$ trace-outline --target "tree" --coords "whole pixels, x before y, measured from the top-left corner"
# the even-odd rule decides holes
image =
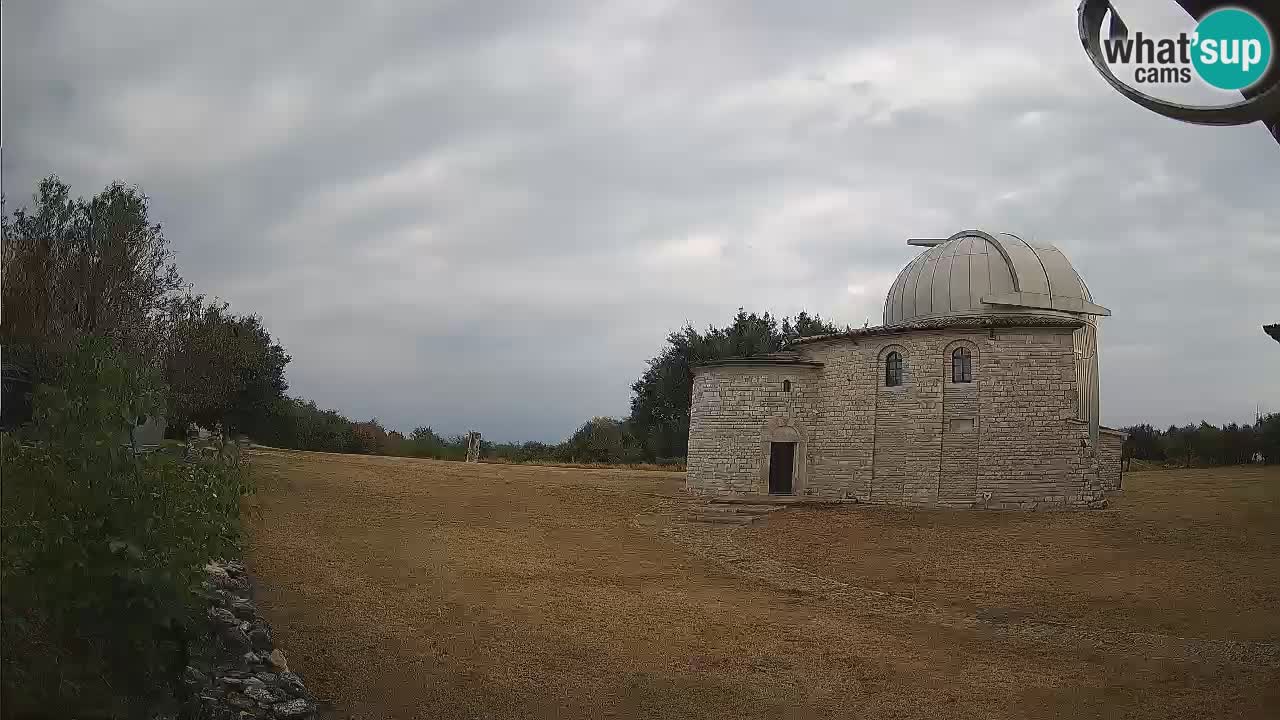
[[[1270,464],[1280,464],[1280,413],[1272,413],[1261,417],[1255,426],[1256,452],[1260,452],[1263,456],[1265,461]]]
[[[71,198],[69,187],[54,175],[40,181],[30,209],[19,209],[3,219],[2,298],[5,314],[0,340],[5,346],[7,362],[18,362],[38,384],[56,375],[58,367],[84,337],[97,336],[108,338],[116,348],[140,357],[155,358],[164,334],[160,323],[167,304],[184,287],[160,225],[150,222],[148,200],[139,189],[116,181],[89,200]]]
[[[1161,444],[1161,432],[1148,424],[1127,427],[1122,430],[1128,434],[1125,444],[1125,456],[1147,461],[1162,461],[1165,457],[1164,450]]]
[[[375,417],[367,422],[354,423],[352,427],[353,439],[349,452],[365,454],[384,454],[387,447],[389,438],[385,429]]]
[[[579,428],[565,443],[563,450],[565,459],[582,462],[613,463],[625,462],[628,454],[628,437],[622,421],[606,417],[594,417]]]
[[[342,453],[349,452],[356,445],[352,421],[334,410],[322,410],[312,401],[296,398],[283,397],[273,403],[266,421],[266,429],[253,437],[261,443],[283,448]]]
[[[267,436],[276,409],[287,388],[283,373],[290,358],[255,316],[239,316],[231,313],[226,303],[208,302],[201,296],[188,295],[171,302],[168,316],[170,332],[164,357],[165,374],[172,391],[170,423],[182,426],[190,420],[208,428],[220,423],[225,428],[258,436]]]
[[[1199,426],[1195,429],[1193,453],[1203,463],[1209,465],[1220,465],[1227,464],[1225,457],[1225,448],[1223,442],[1223,434],[1221,429],[1202,420]]]
[[[796,338],[837,332],[838,328],[815,315],[811,316],[804,312],[798,314],[794,322],[785,317],[781,324],[770,314],[746,313],[741,307],[727,328],[708,327],[704,334],[689,326],[668,335],[666,347],[652,360],[644,373],[632,386],[633,395],[629,425],[648,459],[686,457],[693,367],[699,364],[730,357],[761,355],[781,350],[786,342]]]

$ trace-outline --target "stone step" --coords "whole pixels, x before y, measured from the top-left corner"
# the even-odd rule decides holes
[[[721,512],[733,512],[741,514],[756,515],[761,515],[783,509],[782,505],[761,505],[763,504],[750,505],[719,503],[714,502],[706,508]]]
[[[757,520],[760,516],[747,515],[740,515],[729,513],[710,513],[706,514],[695,514],[690,516],[689,519],[694,522],[713,524],[735,525],[739,526],[751,524]]]
[[[719,504],[709,504],[705,505],[697,505],[691,507],[691,512],[700,513],[710,513],[735,514],[739,512],[739,506]]]
[[[709,501],[717,504],[752,505],[783,506],[797,504],[814,503],[814,499],[809,497],[792,495],[768,495],[750,494],[748,495],[733,495],[713,498]]]

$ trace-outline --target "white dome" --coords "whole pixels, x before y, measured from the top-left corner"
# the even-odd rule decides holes
[[[1085,284],[1063,253],[1051,244],[1027,241],[1008,233],[991,234],[975,229],[956,234],[944,241],[912,241],[912,244],[931,246],[901,271],[886,297],[883,321],[885,325],[895,325],[918,318],[954,315],[978,315],[1008,313],[1090,316],[1111,314],[1108,309],[1094,304]]]

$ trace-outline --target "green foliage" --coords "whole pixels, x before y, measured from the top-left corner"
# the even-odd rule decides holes
[[[0,578],[5,588],[0,613],[5,640],[0,665],[6,712],[36,712],[49,717],[137,715],[161,701],[201,605],[196,597],[202,566],[212,557],[237,555],[241,536],[239,501],[250,486],[244,469],[213,464],[186,464],[161,456],[135,456],[124,443],[135,416],[157,411],[164,394],[153,372],[113,351],[108,341],[90,340],[65,358],[55,385],[44,385],[35,392],[36,421],[21,438],[2,435],[3,479],[0,513]]]
[[[541,460],[547,461],[560,459],[561,454],[559,446],[533,441],[521,443],[499,443],[490,445],[482,455],[484,457],[519,463]]]
[[[253,436],[259,442],[276,447],[327,452],[349,452],[355,442],[351,421],[332,410],[322,410],[313,402],[297,398],[285,397],[274,402],[269,409],[266,428]]]
[[[139,189],[115,182],[90,199],[72,199],[69,187],[54,175],[40,182],[30,209],[19,209],[3,219],[2,303],[6,312],[0,334],[8,362],[15,362],[31,373],[35,382],[46,382],[57,372],[62,357],[74,351],[81,339],[92,335],[110,337],[121,349],[146,357],[156,357],[163,340],[162,311],[183,285],[160,225],[150,223],[148,200]]]
[[[1129,435],[1124,448],[1125,456],[1151,462],[1173,464],[1186,467],[1232,465],[1252,462],[1259,454],[1265,463],[1273,464],[1280,463],[1280,413],[1273,413],[1262,417],[1253,425],[1232,423],[1218,427],[1203,421],[1198,425],[1172,426],[1163,431],[1146,424],[1123,428]]]
[[[0,332],[6,362],[21,368],[37,383],[50,383],[83,337],[109,337],[116,348],[161,365],[172,396],[168,403],[170,426],[183,427],[192,420],[207,427],[218,425],[255,435],[265,431],[271,409],[285,396],[284,368],[290,359],[255,316],[233,316],[226,305],[187,293],[160,225],[149,222],[149,201],[139,189],[116,181],[90,199],[73,199],[68,186],[53,175],[40,183],[30,206],[3,218],[3,303],[6,313]]]
[[[630,432],[625,422],[606,417],[595,417],[583,425],[555,451],[556,459],[572,462],[603,463],[638,463],[644,460],[643,448],[638,444]]]
[[[418,426],[410,435],[394,454],[411,457],[417,457],[450,460],[466,460],[466,443],[465,438],[458,436],[450,438],[444,438],[437,434],[428,426]]]
[[[273,410],[288,388],[283,374],[290,358],[255,315],[240,316],[230,313],[227,303],[209,302],[202,296],[186,295],[170,304],[168,316],[169,335],[164,359],[165,375],[173,394],[170,423],[181,428],[191,421],[208,428],[218,426],[256,436],[268,432]]]
[[[352,424],[353,444],[349,451],[354,453],[367,454],[385,454],[389,445],[389,436],[385,429],[375,417],[368,422],[358,422]]]
[[[649,361],[649,367],[632,386],[633,395],[629,422],[646,459],[686,456],[693,366],[707,362],[737,356],[763,355],[781,350],[787,341],[796,338],[837,332],[838,328],[815,315],[799,312],[794,322],[785,317],[780,324],[769,312],[759,315],[739,309],[731,325],[724,328],[710,327],[701,334],[690,325],[668,336],[667,345],[658,356]]]

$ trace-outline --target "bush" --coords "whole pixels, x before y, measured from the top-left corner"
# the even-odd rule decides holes
[[[185,663],[185,644],[202,625],[199,591],[203,565],[211,558],[239,554],[241,536],[239,501],[249,487],[244,469],[213,464],[187,464],[161,456],[135,456],[124,443],[136,416],[156,413],[163,391],[152,374],[116,355],[104,341],[88,341],[68,359],[56,386],[42,386],[35,394],[35,422],[22,438],[0,436],[3,455],[3,503],[0,507],[0,580],[5,588],[0,613],[5,642],[0,666],[6,715],[134,717],[175,698],[169,685]]]

